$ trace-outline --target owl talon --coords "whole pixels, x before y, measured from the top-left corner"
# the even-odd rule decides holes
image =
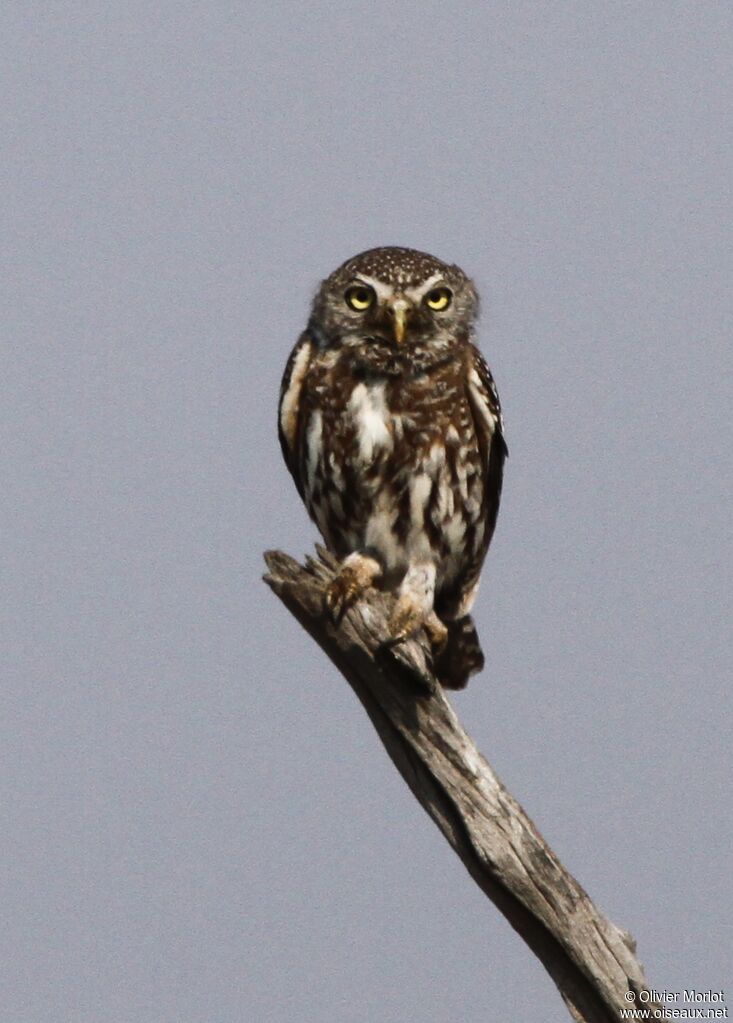
[[[425,623],[426,618],[424,607],[409,594],[403,594],[398,599],[388,624],[388,629],[390,636],[390,643],[395,644],[407,640],[419,630]]]
[[[333,623],[338,624],[348,610],[381,573],[381,567],[377,561],[370,557],[358,554],[352,554],[346,559],[339,572],[327,587],[325,598],[325,604]]]
[[[425,631],[430,642],[434,656],[440,656],[446,648],[449,633],[447,628],[433,610],[428,616],[424,624]]]
[[[346,612],[353,604],[361,593],[361,589],[350,573],[344,572],[334,578],[326,590],[325,603],[333,623],[338,624]]]

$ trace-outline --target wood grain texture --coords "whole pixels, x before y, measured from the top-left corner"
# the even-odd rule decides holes
[[[337,564],[329,553],[318,547],[318,559],[308,558],[304,566],[281,552],[266,553],[267,583],[343,674],[365,708],[387,752],[417,798],[454,849],[475,881],[539,958],[555,982],[573,1018],[584,1023],[618,1022],[621,1010],[656,1005],[651,1000],[640,1002],[639,993],[648,990],[632,938],[604,917],[540,835],[534,824],[504,786],[463,728],[431,671],[429,648],[422,638],[390,648],[386,626],[394,598],[372,590],[335,627],[323,612],[324,592]]]

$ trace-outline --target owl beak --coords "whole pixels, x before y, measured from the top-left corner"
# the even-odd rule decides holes
[[[405,338],[408,314],[410,306],[408,302],[403,298],[398,298],[389,303],[388,310],[393,321],[393,330],[395,339],[398,345],[402,344]]]

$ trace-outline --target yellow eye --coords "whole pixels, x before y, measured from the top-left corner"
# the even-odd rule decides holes
[[[357,311],[363,311],[367,309],[372,305],[374,298],[374,293],[372,289],[364,285],[354,285],[346,289],[344,298],[347,304],[353,309]]]
[[[452,299],[452,292],[446,287],[437,287],[428,292],[425,297],[425,301],[428,307],[435,311],[442,311],[448,308]]]

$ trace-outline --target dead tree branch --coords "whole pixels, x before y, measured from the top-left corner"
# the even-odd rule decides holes
[[[305,567],[281,552],[268,552],[266,582],[344,675],[365,708],[388,753],[420,803],[433,818],[474,879],[548,970],[574,1019],[583,1023],[617,1023],[622,1009],[653,1008],[632,938],[605,918],[562,864],[515,799],[510,795],[462,727],[431,671],[428,648],[418,640],[389,648],[386,626],[392,598],[373,590],[335,628],[323,613],[324,588],[333,576],[335,561],[319,548],[319,560],[308,558]]]

